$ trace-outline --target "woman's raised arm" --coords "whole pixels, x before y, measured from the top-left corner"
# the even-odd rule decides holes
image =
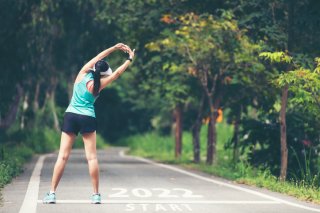
[[[84,65],[80,71],[80,73],[86,73],[90,71],[90,67],[91,69],[97,61],[101,60],[106,57],[111,53],[115,51],[116,50],[128,51],[128,46],[122,43],[119,43],[115,45],[114,46],[107,49],[101,52]]]
[[[113,81],[115,80],[125,71],[132,61],[134,57],[135,51],[136,50],[131,51],[133,50],[129,49],[129,57],[121,66],[117,68],[115,72],[114,72],[109,76],[105,78],[101,78],[101,80],[100,91],[106,87],[109,84]]]

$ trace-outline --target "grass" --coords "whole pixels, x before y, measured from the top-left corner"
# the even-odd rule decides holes
[[[2,150],[4,154],[3,153],[2,159],[0,162],[0,187],[2,187],[6,184],[10,182],[12,178],[19,174],[22,170],[23,163],[31,159],[32,156],[34,152],[28,147],[23,145],[18,145],[20,146],[12,147],[14,148],[2,146]]]
[[[193,163],[192,135],[188,132],[184,132],[183,137],[183,142],[182,157],[179,159],[175,159],[174,154],[174,139],[170,136],[162,136],[154,132],[150,132],[145,134],[131,136],[120,141],[121,144],[127,144],[130,148],[130,154],[150,158],[162,162],[173,164],[178,164],[187,168],[202,171],[217,176],[232,180],[236,182],[263,188],[293,196],[303,200],[320,204],[320,192],[319,188],[311,184],[307,181],[297,181],[291,180],[283,182],[273,175],[272,175],[270,171],[252,167],[245,160],[241,160],[235,163],[232,159],[232,149],[225,149],[224,146],[231,138],[233,133],[233,129],[231,126],[224,123],[218,123],[217,128],[218,135],[217,142],[217,155],[214,165],[208,165],[204,163],[206,152],[206,144],[207,128],[201,128],[201,163],[197,164]],[[243,155],[241,159],[246,159]]]
[[[180,159],[175,159],[174,154],[174,139],[170,136],[161,136],[155,132],[151,132],[146,134],[141,135],[137,135],[131,136],[123,139],[118,143],[130,146],[130,153],[132,154],[150,158],[164,162],[171,163],[188,163],[193,161],[192,135],[188,132],[184,132],[183,137],[182,155]],[[228,125],[224,124],[217,124],[217,131],[223,133],[217,138],[218,142],[217,144],[218,156],[219,159],[229,159],[231,152],[227,150],[224,150],[224,143],[221,141],[228,141],[232,137],[233,131],[232,127]],[[206,147],[206,129],[202,127],[200,136],[201,142],[201,157],[203,161],[205,157]]]
[[[0,148],[1,153],[0,158],[1,156],[0,163],[0,206],[4,205],[3,204],[3,201],[1,192],[3,187],[7,184],[11,182],[12,178],[18,175],[23,171],[22,168],[24,163],[31,159],[32,156],[34,152],[32,149],[25,145],[17,145],[12,147],[7,145],[2,145]]]

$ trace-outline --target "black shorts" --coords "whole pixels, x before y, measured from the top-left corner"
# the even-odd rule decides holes
[[[61,129],[63,132],[70,133],[74,133],[76,136],[79,132],[82,134],[86,133],[90,133],[96,131],[97,127],[96,119],[95,117],[78,114],[69,112],[66,112],[64,115],[64,120]]]

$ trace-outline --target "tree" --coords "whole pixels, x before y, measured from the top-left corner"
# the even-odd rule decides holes
[[[230,81],[224,80],[233,76],[237,71],[238,67],[244,66],[250,57],[249,57],[257,46],[250,43],[249,39],[245,36],[243,31],[238,28],[236,20],[234,20],[232,13],[226,11],[222,11],[220,16],[216,16],[205,14],[199,16],[193,13],[185,14],[173,20],[169,15],[163,18],[167,22],[176,26],[172,29],[167,29],[162,33],[163,39],[149,43],[149,47],[156,51],[162,48],[171,50],[185,58],[188,68],[189,75],[197,78],[201,86],[203,93],[207,100],[209,112],[210,122],[208,132],[207,157],[207,163],[212,164],[214,159],[216,143],[216,119],[218,114],[217,111],[220,107],[224,90]]]
[[[141,86],[145,87],[146,91],[152,88],[152,95],[149,95],[145,100],[148,105],[155,107],[153,104],[157,104],[156,108],[159,108],[159,112],[164,111],[168,111],[172,113],[173,123],[173,129],[175,141],[175,157],[180,158],[182,153],[182,149],[183,113],[185,104],[190,100],[191,88],[188,82],[190,77],[185,71],[186,68],[182,62],[181,64],[181,57],[175,53],[169,50],[165,51],[162,51],[161,55],[155,55],[151,63],[154,63],[154,59],[158,64],[153,66],[153,69],[158,68],[156,71],[161,73],[153,75],[161,77],[151,80],[143,82]],[[175,58],[174,62],[171,58]],[[151,105],[148,103],[154,103]]]
[[[26,77],[26,70],[24,66],[27,60],[24,50],[27,49],[27,40],[25,35],[29,32],[25,29],[24,25],[30,21],[30,10],[34,3],[22,1],[16,1],[12,2],[8,1],[1,1],[1,5],[0,8],[2,16],[1,22],[0,37],[1,52],[0,63],[3,65],[0,74],[0,95],[1,99],[0,108],[0,128],[5,130],[12,126],[16,119],[20,104],[24,96],[23,83]]]
[[[312,58],[318,55],[319,39],[319,28],[315,27],[319,24],[319,3],[313,0],[292,1],[282,0],[270,1],[257,0],[253,1],[235,1],[229,2],[239,20],[239,25],[247,28],[247,35],[255,41],[265,41],[264,50],[273,52],[278,50],[282,50],[294,56],[298,54],[305,54],[304,58]],[[281,125],[282,127],[281,136],[283,143],[288,134],[285,135],[285,129],[299,128],[295,124],[291,124],[291,128],[286,126],[285,109],[287,105],[286,97],[288,97],[288,88],[284,85],[282,89],[281,97],[282,101]],[[260,111],[260,119],[267,119],[268,121],[273,122],[268,124],[270,128],[278,125],[279,119],[269,120],[273,118],[272,112],[276,109],[272,108]],[[282,71],[289,71],[293,69],[288,65],[286,69],[276,66],[274,70],[268,68],[272,73]],[[290,119],[300,113],[296,112],[292,114],[293,109],[290,109]],[[293,130],[293,134],[307,129],[299,129]],[[255,130],[246,129],[247,133]],[[263,137],[258,139],[263,143]],[[277,164],[270,167],[277,168]],[[272,88],[264,88],[269,91]],[[264,120],[260,120],[262,126]],[[253,128],[249,124],[247,128]],[[278,105],[277,101],[274,105]],[[259,161],[255,158],[255,162]],[[271,140],[266,139],[266,142]],[[286,152],[284,148],[283,152]]]
[[[282,71],[278,76],[275,82],[278,87],[282,88],[282,93],[280,113],[279,117],[280,123],[280,131],[281,155],[281,159],[280,180],[284,181],[287,175],[288,155],[287,137],[286,124],[286,111],[288,95],[288,91],[291,90],[294,92],[295,96],[291,102],[295,104],[303,104],[305,109],[315,113],[315,115],[319,113],[318,109],[319,107],[319,97],[318,92],[320,91],[319,72],[319,60],[320,59],[316,58],[317,66],[314,71],[309,70],[302,67],[296,62],[294,62],[293,58],[286,53],[282,52],[276,52],[272,53],[268,52],[260,53],[260,56],[274,63],[281,63],[286,64],[293,70],[286,71]],[[284,68],[287,70],[289,68]]]
[[[294,94],[290,101],[296,106],[301,106],[304,110],[314,114],[317,118],[320,114],[320,58],[315,58],[315,66],[311,69],[306,68],[302,66],[296,62],[292,61],[295,69],[285,73],[281,73],[276,81],[277,85],[281,86],[288,85],[289,90]]]

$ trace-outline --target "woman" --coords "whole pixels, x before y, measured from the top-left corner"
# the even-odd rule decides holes
[[[55,192],[62,175],[71,151],[74,140],[79,132],[82,134],[85,150],[86,157],[88,162],[89,170],[93,187],[93,194],[91,198],[92,203],[97,204],[101,204],[101,196],[99,192],[99,170],[96,149],[96,121],[94,108],[93,104],[99,95],[99,92],[116,79],[123,73],[132,61],[135,53],[127,45],[120,43],[103,51],[84,65],[78,74],[74,84],[72,99],[65,113],[63,122],[59,154],[54,168],[53,173],[50,192],[46,194],[43,200],[43,203],[56,203],[56,197]],[[130,53],[128,59],[113,73],[108,64],[108,63],[102,60],[104,58],[117,49]]]

